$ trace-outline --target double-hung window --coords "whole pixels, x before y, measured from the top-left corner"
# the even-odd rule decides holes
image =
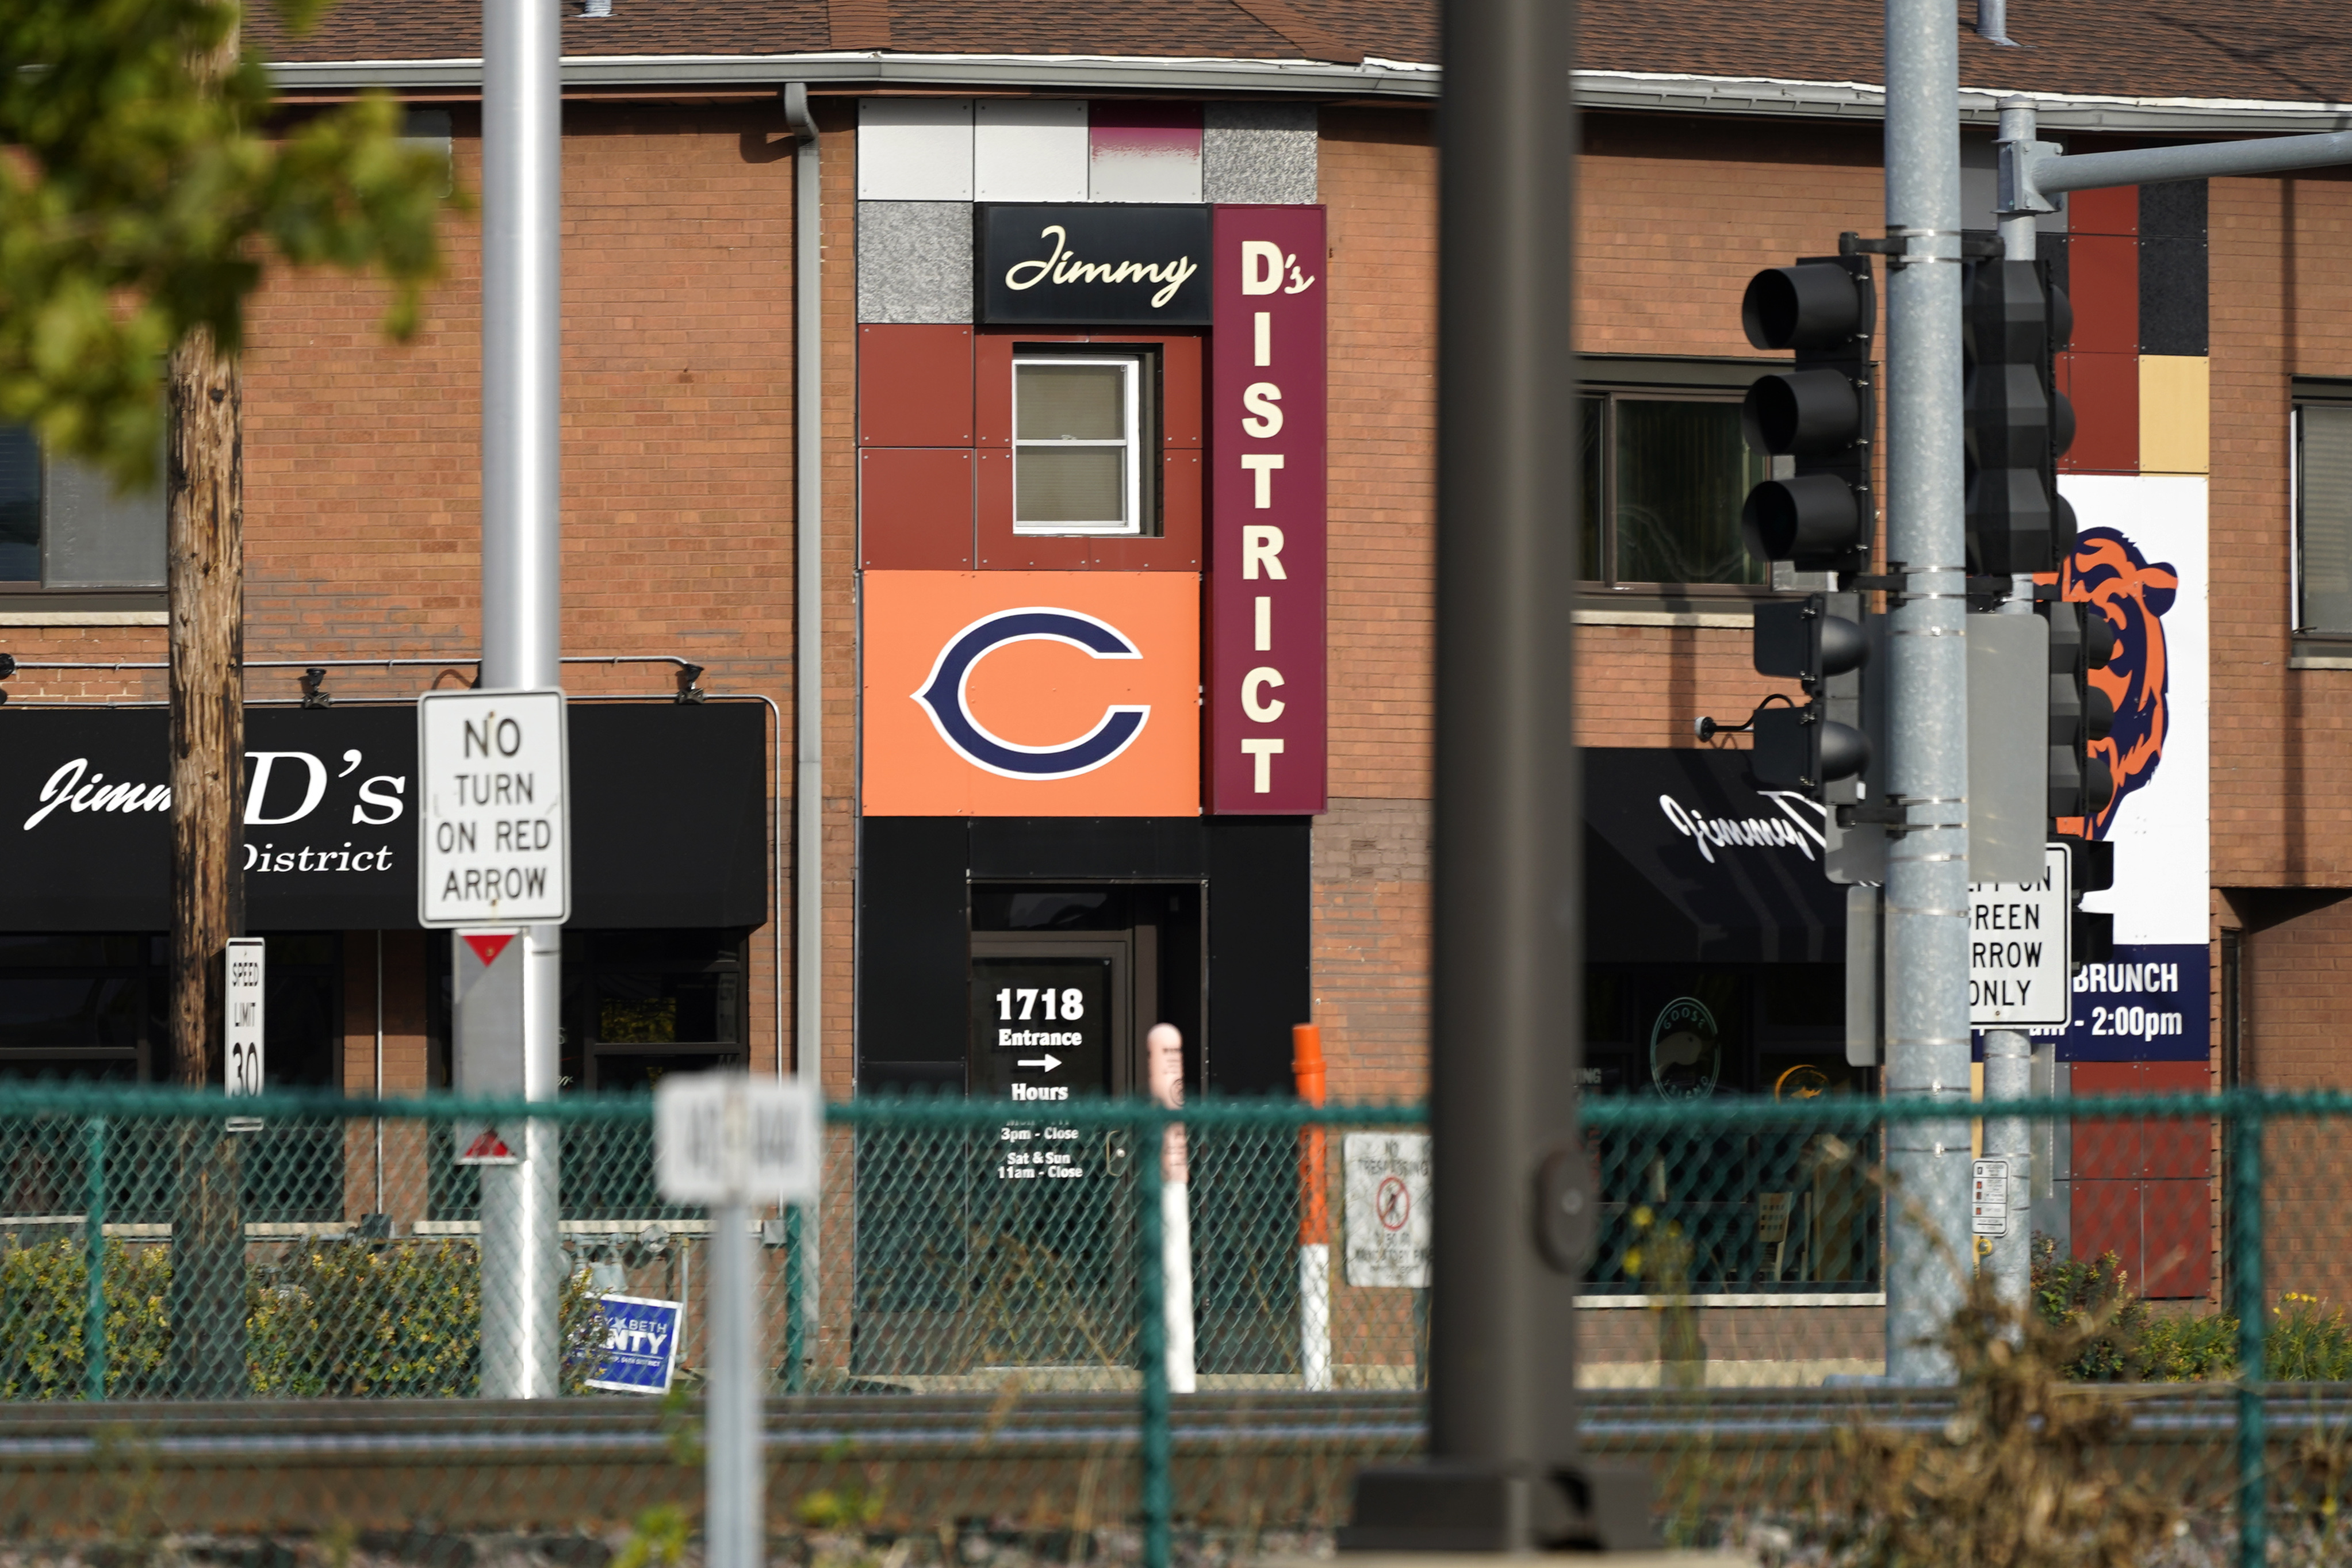
[[[1156,533],[1156,358],[1144,352],[1084,353],[1035,350],[1016,354],[1013,366],[1013,529],[1020,535],[1144,536]]]
[[[1773,365],[1761,361],[1588,358],[1582,361],[1580,575],[1587,583],[1608,591],[1738,593],[1801,584],[1748,553],[1739,524],[1745,497],[1756,483],[1773,476],[1775,460],[1751,451],[1743,436],[1740,408],[1747,386]]]
[[[90,467],[45,453],[32,430],[21,425],[0,425],[0,609],[13,601],[28,605],[34,596],[88,595],[105,601],[144,593],[152,597],[164,583],[164,502],[162,488],[119,496],[108,477]]]
[[[2293,446],[2295,559],[2294,632],[2315,637],[2352,641],[2352,380],[2333,382],[2301,377],[2294,382]]]

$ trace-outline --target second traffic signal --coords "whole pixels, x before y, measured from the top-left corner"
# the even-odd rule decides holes
[[[2089,680],[2090,672],[2105,667],[2117,644],[2113,625],[2096,607],[2077,601],[2042,601],[2034,606],[2050,623],[2048,732],[2049,815],[2053,821],[2084,819],[2087,837],[2088,820],[2105,809],[2115,794],[2115,780],[2105,758],[2093,748],[2111,733],[2115,709],[2106,693]]]
[[[1964,286],[1964,408],[1967,472],[1966,515],[1969,570],[1976,575],[2000,577],[2052,571],[2074,544],[2075,528],[2072,508],[2058,492],[2056,463],[2074,440],[2074,413],[2055,382],[2054,353],[2071,339],[2072,314],[2065,293],[2050,280],[2047,261],[1992,259],[1969,262]]]
[[[1752,384],[1743,403],[1743,424],[1748,444],[1761,454],[1790,460],[1790,474],[1766,479],[1751,490],[1742,510],[1742,528],[1749,552],[1759,559],[1790,562],[1797,570],[1850,572],[1863,570],[1875,528],[1871,465],[1875,424],[1871,359],[1875,308],[1874,284],[1866,256],[1810,257],[1755,274],[1743,297],[1742,324],[1749,342],[1759,350],[1793,351],[1794,368],[1763,376]]]

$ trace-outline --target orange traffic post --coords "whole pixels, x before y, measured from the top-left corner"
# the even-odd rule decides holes
[[[1300,1143],[1299,1309],[1300,1318],[1300,1358],[1304,1388],[1312,1392],[1331,1388],[1329,1280],[1329,1220],[1326,1129],[1318,1124],[1303,1127]],[[1326,1103],[1327,1082],[1318,1025],[1308,1023],[1293,1026],[1294,1075],[1297,1096],[1307,1105],[1319,1107]]]

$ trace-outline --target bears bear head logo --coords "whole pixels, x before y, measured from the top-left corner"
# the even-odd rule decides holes
[[[2105,838],[2128,795],[2150,782],[2160,762],[2168,727],[2168,664],[2163,617],[2173,606],[2179,584],[2179,572],[2170,563],[2149,563],[2132,541],[2113,528],[2084,528],[2060,573],[2063,599],[2089,605],[2113,626],[2117,646],[2107,665],[2089,673],[2089,682],[2111,699],[2115,716],[2110,736],[2091,745],[2091,756],[2105,759],[2116,788],[2111,801],[2086,824],[2074,818],[2060,822],[2060,832],[2075,835],[2087,824],[2090,838]]]

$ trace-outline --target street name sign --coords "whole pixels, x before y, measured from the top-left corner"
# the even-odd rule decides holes
[[[432,692],[418,702],[419,837],[419,923],[428,927],[562,924],[569,918],[568,751],[565,701],[561,690]]]
[[[657,1186],[662,1198],[669,1203],[713,1206],[772,1202],[812,1203],[817,1199],[822,1162],[822,1112],[817,1093],[797,1080],[754,1078],[740,1071],[664,1075],[655,1088],[655,1149]]]
[[[2068,947],[2071,916],[2068,854],[2063,845],[2046,845],[2042,880],[2028,884],[1991,883],[1971,884],[1969,904],[1970,1022],[1976,1029],[2065,1026],[2071,1014],[2071,974]]]

